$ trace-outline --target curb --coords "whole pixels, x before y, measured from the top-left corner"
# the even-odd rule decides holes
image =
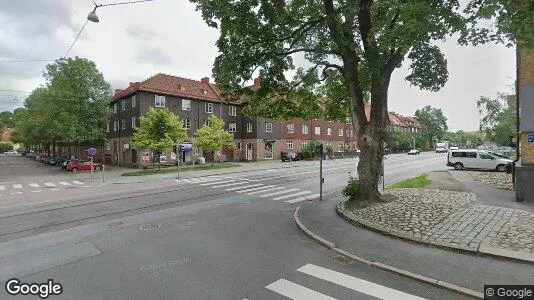
[[[456,244],[427,240],[387,227],[376,224],[358,217],[344,210],[343,205],[347,200],[341,200],[336,206],[336,213],[350,222],[355,222],[365,227],[378,232],[404,239],[449,250],[451,249],[464,251],[476,254],[487,255],[503,259],[512,259],[529,263],[534,263],[534,254],[505,249],[479,244],[475,246],[467,246]]]
[[[294,216],[294,220],[298,227],[310,237],[328,248],[352,259],[372,266],[417,280],[422,282],[427,283],[446,289],[479,299],[484,299],[484,294],[480,292],[460,286],[444,281],[418,274],[408,271],[376,261],[369,260],[339,248],[335,248],[335,244],[323,238],[309,230],[300,220],[298,213],[300,209],[300,205],[295,209]]]

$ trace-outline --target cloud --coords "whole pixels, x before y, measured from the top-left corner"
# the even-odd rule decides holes
[[[151,63],[157,65],[166,65],[171,64],[172,61],[170,56],[158,48],[150,46],[147,46],[139,51],[136,58],[137,58],[138,62],[143,63]]]
[[[147,41],[153,40],[157,35],[156,32],[150,29],[141,27],[140,25],[136,24],[130,24],[126,29],[126,33],[131,37],[135,39],[139,39]]]

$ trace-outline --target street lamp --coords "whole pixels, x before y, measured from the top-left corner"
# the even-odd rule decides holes
[[[136,1],[119,2],[115,3],[103,4],[97,5],[93,0],[93,2],[95,6],[94,10],[88,14],[87,19],[87,20],[92,22],[97,23],[99,22],[99,18],[97,14],[96,13],[97,8],[104,6],[111,6],[122,5],[140,3],[145,2],[156,1],[154,0],[140,0]]]

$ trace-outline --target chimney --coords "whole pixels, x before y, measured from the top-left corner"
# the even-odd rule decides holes
[[[209,83],[209,77],[205,77],[201,79],[201,83]]]
[[[261,84],[261,80],[259,77],[254,79],[254,84],[253,86],[257,88],[260,88]]]

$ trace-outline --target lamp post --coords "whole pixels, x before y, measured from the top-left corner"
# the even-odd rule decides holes
[[[130,1],[113,3],[97,5],[93,0],[93,2],[95,6],[93,11],[88,14],[87,19],[87,20],[92,22],[97,23],[99,22],[99,18],[97,14],[96,15],[96,11],[99,7],[108,6],[113,6],[122,5],[133,4],[138,3],[156,1],[154,0],[140,0],[136,1]]]

